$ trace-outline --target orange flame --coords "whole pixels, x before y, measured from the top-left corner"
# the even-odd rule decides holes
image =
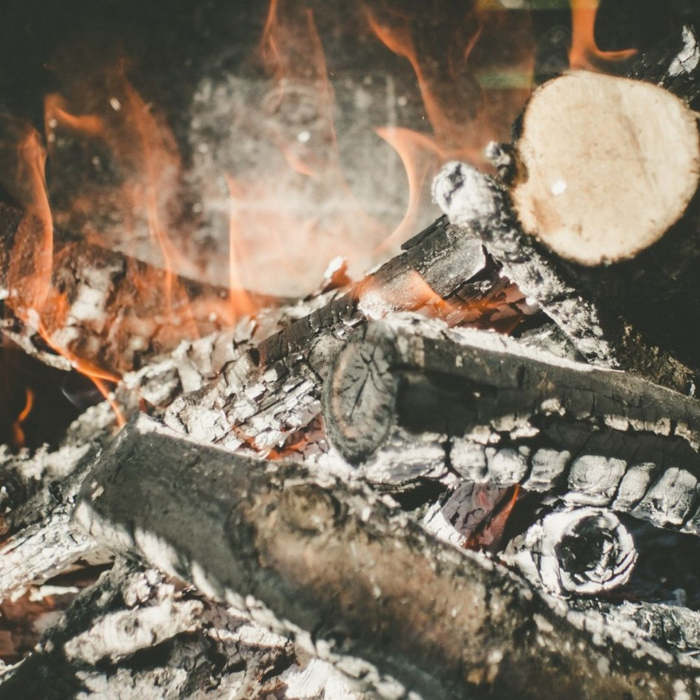
[[[29,415],[33,407],[34,399],[34,393],[32,389],[27,387],[25,391],[26,393],[25,404],[12,425],[13,441],[15,446],[20,447],[24,445],[25,441],[25,434],[22,425]]]
[[[387,284],[380,285],[371,277],[357,287],[355,292],[360,300],[379,315],[385,310],[413,311],[431,318],[438,318],[446,322],[448,326],[462,325],[483,328],[492,328],[508,334],[517,327],[523,319],[523,313],[510,305],[523,299],[522,293],[516,287],[505,280],[496,283],[484,296],[472,299],[443,299],[416,270],[411,270]]]
[[[230,196],[229,233],[229,299],[231,308],[235,316],[246,315],[251,315],[257,310],[250,294],[244,288],[241,281],[239,266],[239,261],[241,257],[240,244],[240,231],[238,221],[237,201],[240,197],[240,193],[233,178],[229,176],[227,180]]]
[[[623,61],[638,53],[636,49],[630,49],[614,51],[603,51],[598,48],[595,39],[595,22],[600,0],[570,0],[572,20],[572,40],[569,55],[569,61],[571,69],[600,70],[605,70],[607,64]]]
[[[23,205],[25,213],[17,230],[8,268],[8,285],[11,291],[11,303],[20,319],[35,326],[46,304],[51,288],[51,276],[53,264],[53,221],[46,191],[45,176],[46,153],[40,142],[38,133],[33,129],[25,129],[19,139],[16,157],[16,173],[12,183],[16,197]]]
[[[53,339],[52,334],[63,325],[67,311],[67,303],[64,295],[53,286],[54,240],[53,219],[47,193],[45,174],[46,152],[35,129],[20,126],[16,158],[16,172],[8,186],[24,209],[24,214],[16,230],[7,276],[9,292],[8,305],[27,326],[36,330],[50,347],[68,359],[76,368],[91,378],[99,390],[113,405],[118,422],[123,422],[123,417],[111,398],[103,380],[113,381],[117,378],[82,361]]]
[[[444,154],[432,137],[409,129],[395,127],[377,129],[377,134],[394,148],[401,160],[405,170],[408,182],[408,204],[403,218],[391,234],[380,244],[378,251],[390,251],[395,245],[415,233],[420,216],[424,211],[426,195],[423,188],[444,161]]]
[[[405,167],[409,186],[409,200],[405,216],[380,250],[384,250],[416,228],[418,214],[424,211],[429,200],[426,185],[446,160],[459,159],[488,167],[483,154],[484,147],[491,140],[506,137],[512,121],[529,93],[534,62],[533,53],[525,41],[524,55],[518,56],[512,72],[521,76],[514,86],[483,89],[479,86],[479,67],[467,70],[473,54],[480,41],[504,21],[504,14],[493,11],[486,14],[474,13],[461,17],[461,24],[451,32],[449,46],[440,46],[438,56],[419,51],[415,37],[425,33],[418,18],[393,10],[386,11],[381,19],[380,13],[364,4],[363,9],[369,27],[379,40],[391,51],[409,62],[415,75],[432,133],[423,133],[403,128],[385,128],[376,130],[398,153]]]

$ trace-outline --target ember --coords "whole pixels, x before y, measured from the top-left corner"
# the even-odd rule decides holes
[[[646,19],[636,34],[613,1],[573,0],[562,9],[525,8],[518,0],[313,2],[187,3],[176,11],[126,1],[109,23],[96,7],[72,0],[79,12],[42,10],[16,3],[16,25],[37,33],[30,49],[10,35],[0,49],[27,63],[28,84],[8,84],[0,125],[0,370],[3,374],[0,478],[0,697],[223,696],[305,698],[538,696],[691,698],[700,687],[700,463],[699,336],[690,320],[699,315],[700,15],[683,1]]]

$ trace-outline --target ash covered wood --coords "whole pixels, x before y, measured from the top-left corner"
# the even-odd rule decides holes
[[[75,516],[92,536],[118,550],[136,552],[160,568],[192,582],[205,594],[247,609],[254,618],[292,633],[347,673],[376,684],[433,694],[515,692],[523,696],[554,682],[573,696],[663,693],[691,681],[685,671],[661,669],[649,657],[641,663],[619,648],[604,656],[498,565],[476,556],[462,554],[425,536],[405,515],[387,508],[369,491],[326,477],[314,476],[298,465],[255,462],[170,437],[141,422],[125,430],[86,484]]]
[[[229,301],[229,290],[177,276],[136,259],[55,231],[54,239],[52,284],[59,294],[52,301],[48,316],[42,319],[50,344],[39,336],[37,323],[31,321],[33,313],[38,323],[40,310],[30,312],[26,309],[10,321],[4,323],[0,332],[28,352],[55,366],[69,370],[73,367],[72,358],[99,373],[120,374],[140,366],[146,358],[171,350],[184,338],[208,334],[231,324],[235,317]],[[8,310],[21,309],[26,303],[21,289],[9,288],[18,281],[10,279],[11,261],[20,222],[31,226],[31,215],[26,216],[19,210],[0,203],[0,297]],[[251,306],[271,306],[283,301],[264,295],[250,294]],[[64,349],[69,358],[59,357],[53,347]]]
[[[396,484],[448,470],[462,478],[506,488],[518,483],[530,491],[556,493],[570,504],[611,506],[664,526],[695,530],[700,459],[697,453],[700,436],[700,410],[696,401],[631,375],[549,357],[514,340],[479,331],[448,328],[439,322],[395,316],[369,325],[349,341],[338,357],[324,389],[324,418],[329,437],[338,450],[370,480],[384,484]],[[432,461],[425,451],[434,450]]]
[[[62,698],[81,695],[105,697],[123,696],[126,691],[144,697],[197,697],[199,693],[241,697],[264,697],[270,694],[302,699],[317,690],[320,676],[328,682],[328,686],[344,697],[362,700],[362,693],[353,693],[348,681],[330,666],[318,660],[312,661],[296,650],[290,637],[272,633],[256,625],[241,613],[203,598],[177,581],[168,580],[158,571],[141,567],[120,558],[113,568],[80,594],[57,625],[42,639],[32,655],[14,668],[6,669],[0,687],[0,698],[25,697]]]

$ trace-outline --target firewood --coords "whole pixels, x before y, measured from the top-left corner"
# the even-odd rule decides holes
[[[510,553],[507,560],[517,562],[521,570],[556,594],[589,595],[613,589],[625,584],[631,576],[638,555],[631,535],[613,512],[588,506],[550,513],[509,544]]]
[[[549,250],[545,249],[523,231],[512,209],[508,191],[502,182],[480,172],[466,163],[452,162],[445,165],[433,182],[433,197],[453,224],[463,229],[468,236],[478,233],[490,255],[502,266],[502,272],[525,294],[539,304],[542,309],[564,332],[583,357],[592,364],[604,367],[625,369],[683,393],[693,393],[699,382],[696,365],[687,366],[674,355],[665,344],[657,345],[626,320],[619,303],[622,292],[616,297],[598,276],[595,284]],[[500,149],[493,148],[492,157],[499,158]],[[675,323],[679,329],[688,325]]]
[[[549,492],[571,505],[611,506],[662,527],[681,528],[697,534],[698,482],[700,475],[700,406],[696,401],[633,376],[535,353],[516,341],[485,332],[447,328],[439,322],[396,317],[370,324],[347,343],[335,362],[324,389],[323,405],[326,430],[333,444],[368,480],[386,485],[429,476],[439,467],[448,468],[465,480],[488,483],[504,488],[518,484],[531,491]]]
[[[630,259],[593,267],[565,260],[525,232],[512,208],[511,192],[529,173],[517,172],[517,147],[491,144],[487,150],[502,178],[497,181],[464,164],[449,164],[434,182],[434,198],[453,223],[481,236],[487,250],[503,267],[503,272],[559,325],[589,362],[626,369],[682,392],[692,394],[698,385],[700,335],[686,320],[700,315],[700,285],[696,271],[700,253],[697,197],[677,207],[667,220],[667,225],[683,213],[680,221],[662,231],[660,239]],[[636,78],[653,80],[671,91],[682,101],[694,100],[693,107],[697,109],[699,62],[693,59],[699,47],[691,27],[684,27],[672,40],[638,57],[629,73]],[[598,167],[594,162],[575,158],[566,172],[573,174]],[[675,132],[668,143],[660,144],[670,152],[665,161],[673,162],[679,145]],[[636,80],[635,89],[658,95],[657,88]],[[575,85],[576,75],[556,78],[551,84]],[[570,151],[587,138],[583,133],[572,133]],[[600,129],[615,129],[615,120],[601,116]],[[664,93],[664,103],[679,105],[671,93]],[[688,192],[697,174],[694,169],[687,174]],[[628,80],[599,77],[606,85],[608,79],[628,86]],[[694,115],[681,105],[679,112],[694,121]],[[645,129],[644,120],[650,116],[645,113],[634,129]],[[552,172],[552,182],[571,177]],[[548,173],[530,172],[531,177],[542,180]],[[592,201],[578,210],[600,209]],[[630,218],[638,214],[625,210],[620,216]],[[548,88],[543,86],[535,95],[547,95]],[[626,186],[625,169],[620,170],[620,179]],[[599,78],[583,76],[582,82]]]
[[[315,477],[304,468],[287,462],[272,466],[167,436],[142,422],[125,429],[85,484],[75,518],[93,537],[119,551],[135,553],[165,571],[193,583],[208,596],[235,604],[280,632],[293,631],[297,639],[347,673],[379,686],[392,680],[397,693],[412,691],[438,697],[512,693],[525,698],[553,685],[572,697],[664,694],[691,683],[692,672],[673,664],[668,668],[646,656],[631,637],[634,654],[616,645],[606,647],[604,658],[587,639],[500,566],[477,555],[465,555],[429,537],[404,515],[389,509],[368,491],[325,476]]]
[[[178,276],[116,251],[111,251],[56,230],[54,234],[54,264],[52,282],[65,301],[66,309],[61,311],[62,302],[56,299],[55,308],[46,309],[48,316],[64,314],[58,321],[51,318],[44,323],[50,344],[40,337],[30,315],[27,319],[14,318],[12,324],[4,324],[0,332],[40,359],[62,369],[70,370],[80,361],[97,372],[119,374],[141,366],[145,358],[173,349],[184,338],[207,334],[231,324],[233,318],[228,289]],[[23,298],[8,286],[14,281],[8,278],[15,236],[23,214],[20,210],[0,203],[0,297],[9,311],[23,304]],[[265,295],[250,293],[251,304],[262,306],[276,305],[285,301]],[[58,357],[51,344],[65,351],[66,358]]]
[[[479,238],[459,230],[449,224],[443,216],[402,245],[402,252],[365,277],[348,292],[339,293],[324,306],[270,337],[257,347],[262,366],[270,366],[284,358],[304,350],[321,332],[357,323],[365,317],[397,309],[412,309],[420,306],[426,289],[438,299],[463,298],[478,300],[489,290],[489,282],[494,283],[498,279],[497,268],[489,267]],[[483,272],[484,279],[476,278]],[[417,281],[421,286],[416,289]]]
[[[271,633],[233,609],[204,599],[191,589],[185,589],[159,572],[119,558],[113,567],[82,592],[39,642],[31,654],[14,667],[1,669],[0,698],[65,698],[87,693],[99,697],[121,697],[127,688],[143,697],[190,697],[200,691],[233,697],[257,697],[275,693],[285,688],[305,689],[304,681],[317,681],[319,671],[343,697],[360,700],[362,696],[352,693],[347,680],[328,664],[315,660],[306,666],[304,653],[296,653],[292,637]]]
[[[609,264],[633,257],[657,241],[680,219],[697,189],[700,172],[700,142],[695,114],[680,99],[663,89],[648,83],[594,73],[576,72],[549,81],[534,92],[523,115],[521,131],[515,145],[521,175],[511,188],[515,210],[525,231],[537,238],[558,255],[583,265]]]

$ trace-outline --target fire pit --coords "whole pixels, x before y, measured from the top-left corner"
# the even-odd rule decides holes
[[[21,80],[6,75],[0,146],[0,328],[5,382],[0,473],[0,697],[426,697],[693,697],[700,692],[700,405],[697,401],[700,228],[698,230],[700,19],[692,3],[631,18],[623,3],[572,2],[544,10],[518,2],[305,4],[272,0],[264,8],[238,3],[188,3],[166,19],[165,8],[122,3],[109,23],[90,5],[45,12],[17,3],[11,25],[33,36],[34,44],[8,35],[3,49],[24,72]]]

